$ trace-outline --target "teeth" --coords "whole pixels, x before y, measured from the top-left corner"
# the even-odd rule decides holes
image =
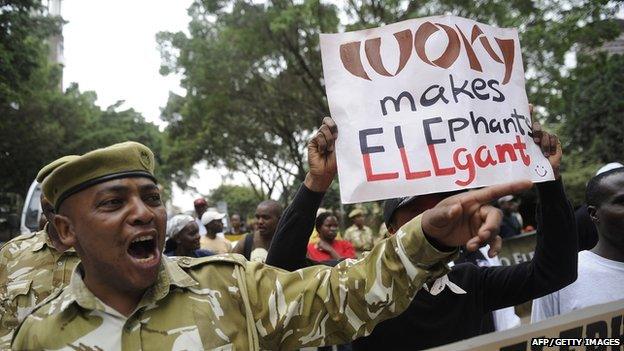
[[[146,262],[151,260],[156,256],[152,253],[151,253],[145,258],[141,258],[137,259],[137,261],[142,262]]]
[[[133,240],[132,239],[132,243],[145,241],[152,240],[152,237],[150,236],[142,236],[137,238]]]

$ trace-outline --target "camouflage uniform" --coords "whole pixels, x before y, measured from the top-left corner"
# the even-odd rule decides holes
[[[6,243],[0,250],[0,349],[5,350],[9,348],[13,331],[24,318],[32,311],[36,304],[40,302],[54,292],[68,285],[72,272],[79,261],[78,257],[73,249],[63,253],[58,252],[52,245],[45,229],[38,232],[20,236]]]
[[[355,224],[346,229],[344,239],[352,243],[357,252],[358,257],[361,257],[363,252],[371,250],[374,244],[374,239],[372,231],[368,226],[364,226],[360,230]]]
[[[344,261],[336,267],[316,266],[293,272],[288,272],[256,262],[247,262],[239,255],[224,255],[201,258],[163,258],[157,282],[147,291],[130,317],[124,316],[104,304],[87,289],[81,278],[80,269],[76,270],[68,287],[47,299],[22,324],[14,336],[13,349],[110,350],[254,350],[263,349],[276,350],[341,343],[369,333],[378,322],[400,313],[408,306],[416,292],[426,282],[445,274],[448,270],[446,264],[455,254],[439,252],[428,243],[422,233],[420,215],[402,228],[397,235],[380,243],[365,259]]]

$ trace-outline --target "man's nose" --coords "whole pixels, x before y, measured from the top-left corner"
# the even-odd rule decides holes
[[[132,224],[137,225],[143,225],[148,224],[152,222],[154,218],[154,214],[149,206],[148,207],[141,198],[137,197],[133,197],[130,202],[131,210],[131,214],[130,219]]]

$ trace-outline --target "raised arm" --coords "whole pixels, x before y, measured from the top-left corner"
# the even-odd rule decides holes
[[[534,141],[541,146],[543,152],[549,159],[555,174],[556,180],[537,184],[539,199],[537,211],[537,242],[533,259],[529,262],[503,267],[480,268],[484,310],[489,311],[522,303],[558,290],[575,281],[577,274],[577,263],[578,241],[573,209],[566,197],[559,171],[562,154],[561,145],[557,137],[541,130],[538,124],[534,124]]]
[[[285,210],[280,219],[265,262],[270,265],[291,271],[309,266],[314,262],[307,259],[307,245],[314,226],[315,216],[326,191],[332,183],[336,173],[336,163],[334,149],[334,142],[338,134],[335,122],[327,116],[315,136],[308,142],[308,162],[310,170],[306,176],[304,183],[300,186],[292,202]]]

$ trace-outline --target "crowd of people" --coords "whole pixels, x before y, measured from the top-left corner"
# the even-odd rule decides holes
[[[0,349],[30,350],[35,349],[297,349],[303,347],[336,348],[340,350],[420,350],[520,325],[512,307],[533,300],[532,323],[585,307],[624,298],[624,165],[613,163],[588,180],[585,213],[575,213],[566,196],[559,169],[563,152],[558,138],[533,124],[533,138],[552,166],[556,180],[535,184],[538,196],[535,255],[531,261],[505,267],[496,259],[504,238],[526,231],[515,194],[533,187],[529,181],[502,184],[469,191],[459,191],[386,199],[383,208],[383,222],[377,234],[367,225],[366,212],[359,206],[348,212],[349,228],[339,233],[339,213],[321,208],[323,197],[336,175],[335,143],[338,129],[331,118],[325,118],[317,133],[310,139],[308,150],[309,173],[286,209],[274,199],[258,203],[252,223],[235,213],[227,217],[201,198],[194,201],[194,214],[166,214],[155,175],[154,155],[148,147],[130,141],[80,155],[63,156],[42,168],[37,177],[43,188],[41,203],[46,223],[42,230],[12,239],[0,249]]]

